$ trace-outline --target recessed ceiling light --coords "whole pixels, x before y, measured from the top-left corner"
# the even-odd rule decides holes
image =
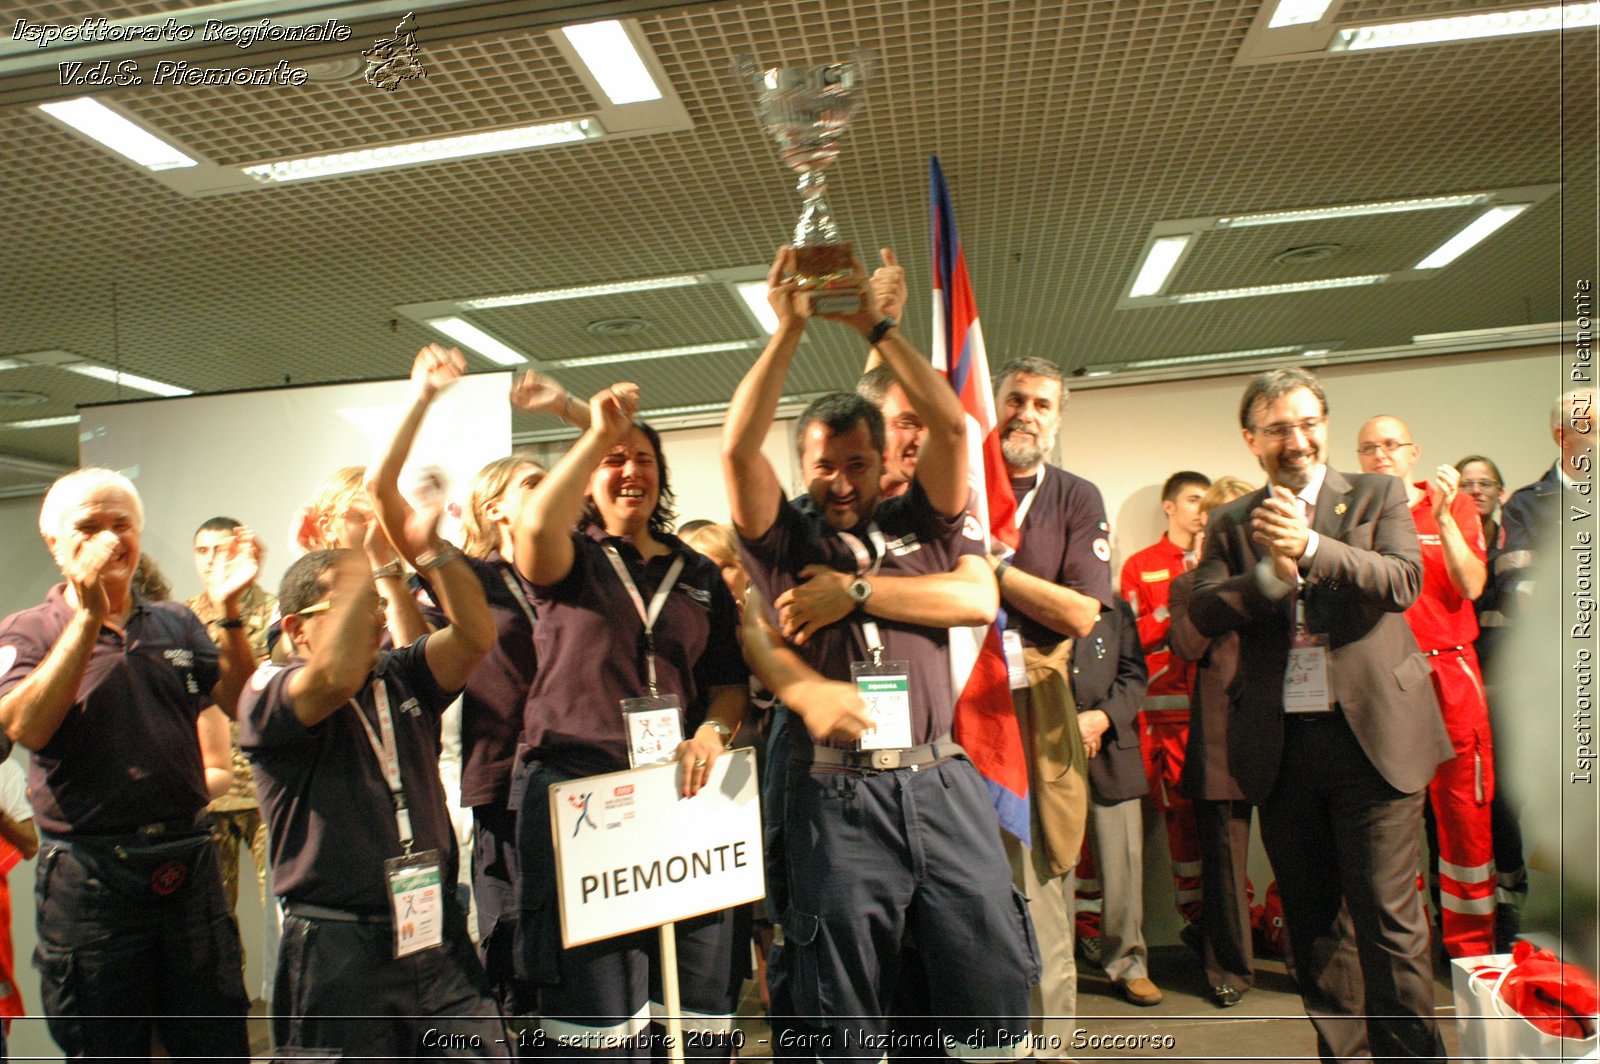
[[[708,278],[702,274],[665,276],[598,284],[572,286],[464,300],[456,304],[463,310],[489,309],[556,301],[587,298],[696,285],[708,282]]]
[[[194,394],[192,390],[150,378],[117,370],[113,367],[91,362],[62,363],[57,368],[85,376],[165,397],[185,396]]]
[[[735,285],[736,292],[760,326],[769,335],[774,334],[779,327],[779,321],[767,298],[769,289],[766,280],[739,283]]]
[[[1268,24],[1268,28],[1281,28],[1287,26],[1309,24],[1318,22],[1333,0],[1280,0]]]
[[[0,430],[26,430],[75,425],[80,423],[80,415],[68,415],[63,416],[16,421],[0,422]]]
[[[1338,31],[1329,47],[1329,51],[1348,51],[1430,44],[1522,34],[1584,28],[1600,25],[1600,3],[1580,3],[1436,18],[1404,22],[1353,27]]]
[[[1495,207],[1484,212],[1417,264],[1415,270],[1437,269],[1449,264],[1518,216],[1528,208],[1529,204],[1516,204]]]
[[[158,172],[171,169],[197,166],[199,162],[100,102],[88,96],[38,105],[41,111],[149,170]]]
[[[659,100],[663,95],[622,22],[610,20],[564,27],[562,31],[611,102],[617,105]]]
[[[529,361],[526,356],[462,318],[452,316],[429,319],[426,324],[495,363],[504,366],[523,364]]]
[[[575,368],[617,363],[669,358],[693,355],[753,349],[762,343],[758,340],[742,340],[738,341],[718,342],[685,346],[560,359],[546,363],[553,368]]]
[[[1173,303],[1190,303],[1292,293],[1378,284],[1388,280],[1388,273],[1334,278],[1311,281],[1181,293],[1174,294],[1169,297]]]
[[[1079,375],[1092,376],[1115,372],[1124,372],[1166,368],[1176,366],[1251,359],[1292,354],[1326,354],[1332,347],[1309,348],[1304,344],[1287,344],[1262,348],[1184,355],[1138,360],[1122,363],[1099,364],[1087,369]]]
[[[1216,228],[1234,228],[1283,224],[1371,215],[1473,206],[1489,202],[1494,197],[1489,193],[1414,198],[1292,210],[1254,213],[1220,218],[1215,221]]]
[[[1192,233],[1179,236],[1160,237],[1153,242],[1148,250],[1144,261],[1129,292],[1129,297],[1139,297],[1155,295],[1161,291],[1192,239]]]
[[[278,161],[243,167],[242,172],[265,183],[281,183],[542,147],[600,138],[605,131],[595,119],[586,118],[441,138],[425,141],[387,145],[333,154]]]

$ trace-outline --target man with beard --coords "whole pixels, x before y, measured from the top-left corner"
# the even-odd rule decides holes
[[[1077,713],[1070,683],[1072,639],[1089,636],[1102,610],[1114,607],[1107,522],[1100,492],[1093,484],[1045,461],[1055,448],[1066,391],[1061,368],[1041,358],[1022,358],[1006,363],[997,375],[996,414],[1001,426],[1002,453],[1017,501],[1018,548],[1012,553],[999,544],[991,559],[1006,611],[1006,652],[1013,676],[1022,670],[1027,683],[1012,690],[1028,758],[1032,847],[1005,837],[1015,885],[1025,894],[1045,954],[1035,1011],[1047,1019],[1043,1031],[1047,1038],[1069,1029],[1076,1004],[1076,968],[1073,957],[1073,871],[1082,850],[1086,819],[1093,815],[1113,878],[1130,866],[1127,813],[1138,828],[1138,802],[1090,802],[1086,766],[1108,741],[1138,749],[1137,729],[1116,729],[1103,709]],[[1128,935],[1114,958],[1105,957],[1107,974],[1134,1003],[1153,1004],[1161,999]],[[1113,906],[1143,887],[1116,880],[1104,893]]]
[[[1443,1050],[1435,1020],[1428,922],[1415,883],[1424,792],[1438,764],[1453,753],[1429,684],[1427,662],[1401,614],[1416,600],[1423,583],[1421,552],[1403,486],[1395,477],[1340,473],[1326,466],[1327,403],[1320,381],[1301,369],[1280,369],[1253,377],[1239,406],[1243,439],[1268,474],[1269,484],[1211,513],[1189,614],[1202,636],[1239,632],[1240,659],[1229,719],[1229,766],[1245,797],[1261,806],[1261,834],[1278,881],[1301,994],[1325,1061],[1398,1057],[1443,1060]]]
[[[855,614],[809,633],[799,652],[828,681],[852,681],[874,706],[875,729],[863,734],[858,718],[826,723],[806,718],[806,733],[792,736],[783,819],[790,903],[783,919],[794,1010],[818,1026],[807,1050],[819,1059],[858,1059],[862,1047],[875,1057],[890,1029],[885,1017],[899,980],[900,946],[907,932],[916,932],[938,1015],[961,1018],[917,1046],[986,1060],[1026,1056],[1027,987],[1036,975],[1031,929],[1010,884],[986,785],[950,735],[955,700],[949,676],[947,624],[991,621],[997,599],[986,577],[970,590],[971,617],[934,619],[913,603],[903,616]],[[859,395],[833,393],[809,405],[796,426],[801,465],[817,513],[809,517],[784,498],[776,473],[761,451],[811,307],[793,279],[794,251],[784,248],[769,272],[769,297],[780,326],[734,395],[724,432],[723,459],[732,517],[753,583],[768,601],[776,601],[819,565],[854,574],[863,603],[877,582],[949,571],[959,552],[967,496],[964,416],[948,384],[877,308],[834,316],[878,348],[929,430],[909,491],[888,500],[879,496],[885,437],[880,410]]]

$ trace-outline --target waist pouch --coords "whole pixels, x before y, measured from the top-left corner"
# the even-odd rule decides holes
[[[93,837],[77,836],[66,840],[74,856],[96,877],[115,893],[136,901],[162,901],[181,896],[192,881],[201,858],[213,844],[210,831],[201,831],[147,840],[133,836]]]

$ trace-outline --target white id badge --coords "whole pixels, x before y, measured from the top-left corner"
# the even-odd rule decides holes
[[[423,950],[440,946],[443,938],[444,900],[441,870],[441,856],[438,850],[428,850],[416,854],[385,860],[385,875],[393,913],[395,953],[397,959]]]
[[[683,739],[682,711],[677,695],[661,695],[621,700],[621,708],[626,725],[630,769],[670,761]]]
[[[1008,670],[1010,690],[1026,689],[1028,685],[1024,660],[1024,651],[1020,632],[1016,630],[1004,630],[1003,635],[1003,649]]]
[[[909,684],[909,663],[905,661],[886,661],[879,664],[858,661],[852,663],[852,678],[874,724],[873,728],[863,733],[857,742],[860,750],[903,749],[913,746]]]
[[[1332,703],[1328,684],[1327,669],[1328,640],[1326,635],[1304,635],[1295,637],[1292,643],[1283,688],[1284,713],[1299,714],[1321,714],[1330,712]]]

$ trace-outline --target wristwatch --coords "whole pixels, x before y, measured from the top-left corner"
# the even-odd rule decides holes
[[[715,731],[723,742],[725,748],[731,740],[732,734],[732,729],[726,724],[714,719],[706,719],[699,727],[703,728],[708,727]]]
[[[873,585],[864,577],[857,577],[848,585],[847,592],[851,600],[857,608],[864,608],[873,591]]]

